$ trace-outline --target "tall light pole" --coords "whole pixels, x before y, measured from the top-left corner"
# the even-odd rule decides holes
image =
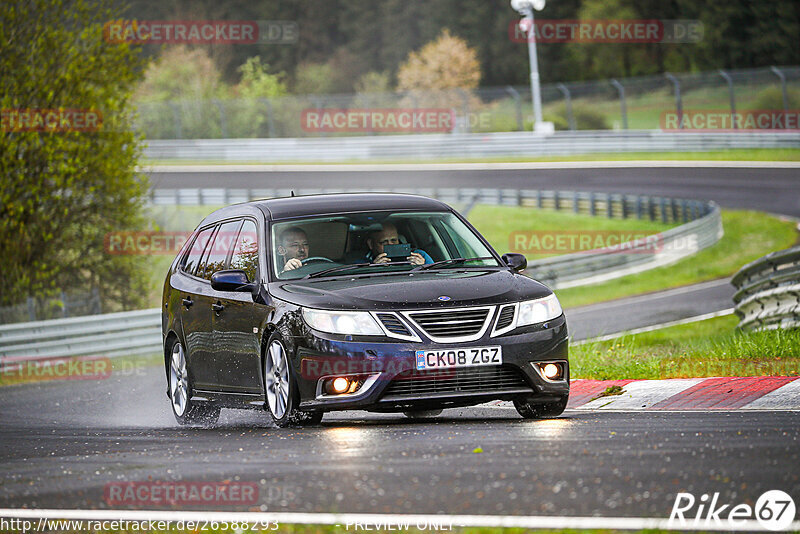
[[[541,11],[545,5],[545,0],[511,0],[511,6],[524,17],[520,22],[520,28],[527,33],[530,67],[530,76],[534,116],[534,131],[541,133],[553,133],[553,123],[544,123],[542,116],[542,108],[540,88],[540,78],[538,68],[538,63],[535,33],[534,14],[534,10]]]

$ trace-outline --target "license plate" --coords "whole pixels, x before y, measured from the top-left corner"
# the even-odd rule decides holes
[[[419,350],[415,352],[416,360],[416,370],[422,370],[478,366],[497,365],[502,364],[502,351],[500,346],[493,347],[477,347],[453,349]]]

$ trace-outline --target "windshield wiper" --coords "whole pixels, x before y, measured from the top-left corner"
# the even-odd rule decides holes
[[[473,261],[491,259],[495,259],[494,257],[488,256],[486,257],[460,258],[453,258],[419,266],[412,270],[417,271],[426,270],[447,265],[452,264],[459,264],[464,263],[469,261]]]
[[[307,275],[302,279],[309,279],[319,277],[337,272],[341,272],[363,267],[371,267],[393,265],[407,265],[411,263],[406,261],[407,262],[397,262],[375,263],[364,263],[344,265],[331,268]]]

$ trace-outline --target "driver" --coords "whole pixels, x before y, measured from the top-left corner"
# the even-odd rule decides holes
[[[309,257],[309,245],[306,232],[299,227],[294,226],[287,229],[282,232],[279,239],[278,254],[283,257],[284,263],[283,269],[280,273],[296,269],[302,266],[302,261]]]
[[[367,240],[367,244],[370,249],[365,258],[369,263],[384,263],[392,261],[384,251],[384,245],[400,244],[398,231],[395,225],[387,222],[383,224],[381,230],[372,231]],[[406,259],[413,265],[433,264],[432,258],[424,251],[420,249],[413,249],[411,255]]]

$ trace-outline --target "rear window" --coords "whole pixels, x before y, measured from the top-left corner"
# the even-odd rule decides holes
[[[214,227],[210,227],[198,233],[192,245],[182,268],[182,270],[188,274],[194,274],[211,236],[212,231]]]
[[[226,263],[241,224],[241,220],[238,220],[222,224],[216,234],[210,247],[206,249],[205,260],[198,269],[196,276],[209,280],[214,273],[226,268]]]

